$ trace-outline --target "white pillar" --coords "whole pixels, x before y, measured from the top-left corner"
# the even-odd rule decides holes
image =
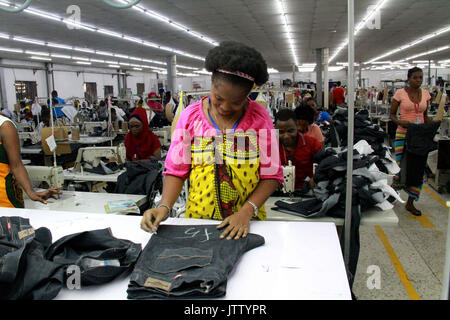
[[[353,161],[353,150],[354,118],[354,41],[354,0],[348,0],[348,79],[348,119],[347,164],[347,177],[346,192],[345,215],[345,225],[344,260],[347,266],[349,265],[350,243],[350,234],[352,206],[352,183]]]
[[[176,65],[177,63],[176,59],[176,55],[172,55],[172,56],[167,57],[166,61],[167,63],[167,91],[171,91],[171,97],[175,96],[177,88],[176,81],[177,77],[176,73],[177,73]]]
[[[323,108],[328,111],[329,105],[329,77],[328,70],[329,62],[328,64],[329,56],[329,48],[324,48],[323,51],[323,62],[324,68],[323,66],[324,74],[324,90],[323,88],[324,93]]]
[[[4,71],[4,67],[0,67],[0,107],[4,107],[9,108],[8,105],[6,90],[5,80]],[[4,63],[3,62],[3,59],[0,59],[0,64]]]
[[[323,91],[323,86],[322,69],[323,57],[322,50],[323,49],[320,48],[316,49],[316,82],[317,94],[316,92],[317,97],[317,101],[318,105],[323,105],[323,99],[322,95]]]

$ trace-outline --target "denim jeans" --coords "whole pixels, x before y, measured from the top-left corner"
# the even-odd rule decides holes
[[[223,230],[217,230],[215,225],[190,225],[186,226],[160,225],[158,233],[153,235],[141,255],[132,274],[127,292],[129,299],[136,299],[167,298],[171,299],[182,298],[207,298],[224,296],[226,292],[226,283],[229,274],[241,256],[248,251],[264,244],[264,238],[255,234],[248,234],[246,238],[241,238],[237,240],[228,240],[219,238]]]
[[[136,244],[128,240],[118,239],[113,236],[110,228],[83,232],[69,235],[62,238],[52,244],[46,253],[46,259],[65,266],[76,265],[80,267],[81,275],[81,285],[85,285],[102,284],[110,281],[132,268],[136,262],[141,252],[142,248],[140,244]]]
[[[63,279],[63,269],[60,264],[54,263],[45,259],[44,253],[52,241],[51,232],[46,228],[41,228],[34,230],[29,223],[29,219],[25,219],[20,217],[0,217],[0,299],[6,299],[11,300],[24,299],[43,300],[52,299],[58,294],[62,287]]]

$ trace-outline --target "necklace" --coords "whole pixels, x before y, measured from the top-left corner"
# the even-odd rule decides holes
[[[216,127],[218,129],[223,132],[225,132],[227,127],[227,125],[219,127],[219,121],[215,113],[212,109],[211,106],[209,98],[208,101],[208,105],[207,109],[209,114],[214,118],[213,122],[213,123]],[[245,113],[246,109],[248,105],[248,100],[245,106],[243,112],[235,122],[233,118],[233,120],[234,124],[232,129],[233,133],[238,124]]]

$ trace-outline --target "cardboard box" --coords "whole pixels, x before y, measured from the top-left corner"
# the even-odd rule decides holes
[[[50,150],[46,141],[46,139],[52,135],[52,128],[50,127],[46,127],[41,129],[41,142],[43,150],[45,155],[51,155],[53,154]],[[60,143],[59,144],[57,140],[57,146],[56,151],[55,149],[57,155],[64,154],[71,154],[72,152],[70,144],[68,142]],[[64,129],[58,129],[57,131],[57,128],[65,128],[63,127],[55,127],[55,141],[56,139],[56,132],[58,131],[60,136],[65,134],[63,133],[67,133],[67,139],[65,140],[68,140],[67,126],[64,131]]]
[[[79,128],[75,127],[73,127],[71,131],[72,135],[72,137],[71,135],[73,141],[79,141],[80,139],[80,132]]]

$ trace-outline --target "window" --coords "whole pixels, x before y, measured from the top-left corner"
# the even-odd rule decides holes
[[[111,86],[107,85],[109,86],[104,86],[104,96],[105,100],[108,96],[113,96],[113,86]]]
[[[37,98],[37,85],[35,81],[15,81],[16,95],[17,102],[18,101],[29,100],[33,101],[36,96]]]
[[[143,95],[145,91],[145,84],[143,83],[137,83],[137,95]]]
[[[97,101],[97,84],[94,82],[87,82],[85,83],[84,84],[85,98],[89,103],[93,104],[96,99]]]

